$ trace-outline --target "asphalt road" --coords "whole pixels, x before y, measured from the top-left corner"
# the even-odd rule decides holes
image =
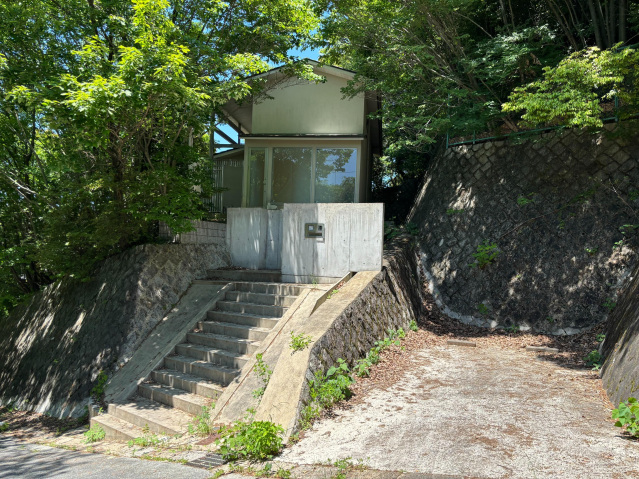
[[[96,478],[139,479],[144,478],[165,479],[203,479],[211,477],[211,473],[205,470],[179,464],[138,459],[117,457],[99,454],[85,453],[19,442],[9,438],[0,436],[0,479],[27,478],[31,479],[50,478],[89,479]]]

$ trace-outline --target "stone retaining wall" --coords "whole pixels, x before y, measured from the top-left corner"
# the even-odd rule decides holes
[[[324,334],[313,343],[305,376],[305,382],[298,410],[298,421],[302,408],[310,401],[309,384],[318,370],[325,372],[342,357],[351,367],[360,358],[364,357],[377,341],[384,338],[388,329],[397,329],[402,328],[407,331],[412,320],[418,320],[422,313],[424,305],[422,291],[418,278],[416,253],[413,238],[402,237],[397,239],[385,251],[383,269],[364,288],[360,293],[332,322]],[[321,309],[325,304],[314,314],[322,314]]]
[[[449,148],[438,156],[429,170],[408,220],[419,226],[421,274],[443,312],[466,323],[492,327],[518,327],[556,334],[573,334],[605,320],[618,291],[637,262],[637,235],[635,230],[639,223],[639,143],[637,122],[627,122],[606,132],[594,134],[583,130],[557,131],[519,142],[494,141]],[[486,241],[495,244],[499,253],[495,261],[482,268],[472,268],[479,245]]]
[[[218,245],[141,245],[103,261],[89,282],[63,280],[34,295],[28,303],[19,306],[0,325],[0,403],[15,402],[19,407],[48,413],[59,417],[82,415],[90,392],[100,371],[104,370],[109,374],[127,362],[140,344],[179,300],[194,279],[206,278],[206,270],[229,266],[230,259],[225,247]]]
[[[223,223],[204,221],[191,221],[195,230],[185,233],[174,235],[165,223],[160,223],[160,237],[166,239],[172,243],[187,244],[217,244],[224,245],[226,241],[226,229],[227,225]]]
[[[628,285],[625,289],[609,319],[606,328],[606,334],[602,349],[605,360],[602,369],[602,381],[611,401],[616,405],[621,401],[626,401],[628,397],[637,397],[639,388],[639,266],[634,272]]]

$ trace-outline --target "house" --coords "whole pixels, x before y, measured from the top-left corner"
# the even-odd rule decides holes
[[[315,73],[324,77],[326,81],[318,83],[289,76],[279,67],[254,77],[265,81],[265,94],[240,102],[230,100],[221,108],[224,121],[234,129],[243,143],[234,141],[224,133],[231,149],[214,155],[214,181],[228,190],[218,194],[213,202],[218,212],[233,207],[259,207],[271,210],[281,209],[285,203],[362,203],[370,201],[373,157],[381,155],[381,122],[368,116],[379,109],[379,96],[375,93],[360,94],[352,98],[344,97],[342,90],[356,74],[348,70],[307,60],[313,67]]]

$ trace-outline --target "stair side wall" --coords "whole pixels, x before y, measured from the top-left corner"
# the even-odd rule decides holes
[[[67,279],[59,281],[33,296],[30,301],[16,308],[7,319],[0,324],[0,404],[14,403],[21,408],[47,413],[58,417],[79,416],[83,414],[91,391],[101,370],[105,371],[109,377],[126,363],[153,329],[179,300],[194,279],[205,278],[209,269],[224,267],[230,265],[230,257],[224,245],[140,245],[106,260],[97,267],[91,281],[79,282]]]

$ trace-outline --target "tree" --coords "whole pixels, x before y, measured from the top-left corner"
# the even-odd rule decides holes
[[[309,69],[294,63],[286,52],[308,40],[318,21],[309,0],[64,0],[7,1],[0,5],[0,199],[0,228],[4,249],[0,262],[0,300],[9,305],[18,292],[30,293],[59,276],[85,276],[95,262],[139,242],[153,240],[160,220],[178,232],[190,229],[190,221],[206,214],[200,199],[211,190],[207,140],[215,108],[231,97],[238,99],[258,92],[261,84],[244,80],[248,76],[268,69],[273,62],[289,64],[291,70],[310,78]]]

